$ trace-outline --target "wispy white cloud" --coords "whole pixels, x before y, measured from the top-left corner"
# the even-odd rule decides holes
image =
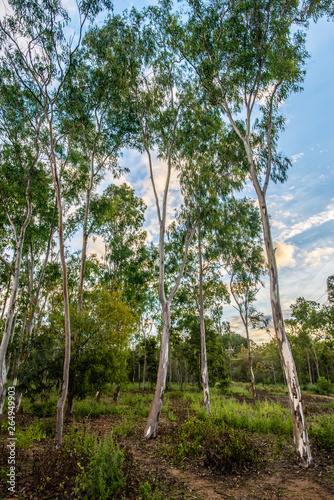
[[[282,199],[285,201],[292,201],[290,200],[294,199],[294,196],[292,194],[288,194],[283,196],[282,195]]]
[[[280,220],[273,220],[272,223],[272,227],[277,228],[280,230],[286,229],[286,227],[287,227],[285,223],[284,223]]]
[[[303,260],[304,265],[310,267],[316,267],[320,265],[325,264],[334,254],[334,247],[318,247],[310,252],[305,251],[301,253]]]
[[[304,232],[310,228],[319,226],[329,221],[334,220],[334,200],[331,200],[331,203],[327,206],[325,210],[321,212],[310,217],[309,218],[294,225],[289,229],[282,232],[278,239],[282,242]]]
[[[300,153],[293,155],[292,156],[292,163],[295,163],[293,164],[297,163],[298,160],[304,156],[304,153],[300,152],[302,153]]]

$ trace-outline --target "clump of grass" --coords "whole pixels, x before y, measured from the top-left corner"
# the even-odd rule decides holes
[[[71,426],[69,434],[64,435],[63,444],[63,450],[70,453],[74,451],[76,454],[82,458],[86,457],[90,455],[91,450],[95,448],[97,444],[97,439],[90,431],[90,427],[86,425],[84,426],[80,426],[74,422]]]
[[[103,402],[97,402],[90,400],[86,399],[81,401],[75,401],[73,405],[73,410],[75,414],[78,418],[89,417],[98,417],[102,415],[106,415],[111,413],[111,406],[107,405]]]
[[[125,486],[126,482],[123,471],[124,454],[115,443],[112,436],[109,436],[99,443],[95,443],[92,449],[88,466],[79,465],[81,472],[76,479],[75,495],[84,494],[86,498],[94,498],[104,500],[111,498],[115,498],[122,490]]]
[[[263,402],[259,402],[255,405],[249,405],[245,403],[240,403],[232,398],[226,399],[212,407],[212,413],[215,419],[234,428],[243,429],[253,432],[264,433],[268,433],[288,435],[292,435],[292,422],[289,414],[287,410],[282,408],[280,404],[276,403]]]
[[[334,415],[324,415],[317,418],[315,422],[310,429],[310,436],[314,438],[318,444],[319,448],[330,451],[334,450]]]
[[[27,448],[33,444],[33,442],[38,441],[45,439],[47,434],[45,429],[43,423],[36,420],[33,425],[29,427],[25,430],[18,428],[16,428],[16,446],[19,448]]]

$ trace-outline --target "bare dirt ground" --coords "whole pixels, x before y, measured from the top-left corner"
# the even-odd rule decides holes
[[[315,443],[311,443],[315,466],[309,469],[303,469],[294,465],[291,443],[286,443],[278,455],[275,443],[267,435],[255,437],[263,458],[258,466],[223,475],[218,474],[203,464],[200,460],[194,460],[190,457],[175,465],[168,455],[161,453],[167,441],[172,438],[178,427],[180,421],[185,421],[189,414],[186,410],[186,401],[177,399],[171,403],[173,412],[176,416],[176,422],[161,418],[158,438],[147,442],[142,437],[142,428],[141,421],[133,430],[117,438],[119,443],[125,454],[125,473],[127,477],[127,486],[125,494],[122,499],[138,499],[138,485],[146,481],[150,482],[153,494],[155,490],[160,494],[151,498],[157,499],[240,500],[284,500],[288,499],[301,500],[334,500],[334,454],[320,450]],[[80,471],[78,464],[80,459],[74,450],[64,452],[55,452],[52,438],[48,438],[23,449],[17,449],[17,495],[6,496],[7,489],[3,475],[1,479],[0,499],[67,499],[76,498],[74,491],[76,477]],[[111,432],[115,426],[120,424],[124,417],[111,415],[87,420],[80,421],[78,425],[89,426],[89,431],[101,437]],[[324,404],[329,398],[312,395],[303,397],[306,412],[310,415],[327,411]],[[7,459],[6,440],[0,437],[0,465],[3,470],[7,469]],[[34,417],[18,414],[18,423],[21,428],[28,427],[33,423]],[[273,397],[263,392],[260,397],[281,401],[283,405],[288,404],[285,397]]]

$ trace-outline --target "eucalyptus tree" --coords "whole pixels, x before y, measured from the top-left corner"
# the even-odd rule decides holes
[[[297,462],[306,467],[312,464],[312,460],[297,373],[285,330],[279,295],[277,267],[266,201],[266,195],[270,179],[276,182],[285,180],[290,161],[277,151],[278,136],[284,125],[284,120],[279,112],[280,104],[293,92],[300,91],[304,75],[303,67],[306,57],[304,33],[297,28],[295,23],[298,16],[298,3],[287,0],[232,1],[214,0],[207,2],[196,0],[188,0],[188,16],[185,23],[169,21],[179,52],[186,58],[214,105],[218,106],[243,144],[248,159],[249,173],[258,198],[269,270],[271,306],[276,335],[287,380],[294,433],[295,454]]]
[[[69,131],[59,130],[60,108],[63,102],[62,93],[66,82],[69,76],[74,56],[80,46],[84,27],[87,21],[93,19],[103,5],[110,7],[109,1],[78,2],[78,36],[66,38],[66,29],[70,20],[68,14],[58,0],[10,0],[10,5],[14,13],[4,18],[0,23],[1,46],[7,66],[11,70],[18,85],[26,90],[38,110],[37,114],[43,121],[42,139],[40,143],[51,170],[53,182],[57,203],[59,222],[59,243],[63,277],[63,290],[65,321],[65,353],[62,388],[57,406],[56,421],[56,447],[62,446],[63,412],[67,395],[70,358],[70,322],[68,296],[67,275],[64,242],[62,193],[59,169],[60,165],[59,148],[61,142]]]
[[[202,385],[204,393],[204,403],[209,414],[210,412],[210,402],[205,333],[203,286],[204,274],[219,268],[219,261],[222,257],[221,252],[217,250],[219,246],[215,240],[221,227],[216,222],[221,219],[228,199],[235,190],[241,189],[245,176],[245,156],[242,151],[240,142],[231,137],[231,132],[222,122],[220,116],[206,104],[206,112],[201,116],[197,115],[197,121],[196,126],[192,125],[192,139],[182,145],[180,176],[181,189],[184,196],[184,218],[198,218],[197,233],[198,279],[200,331],[201,335],[201,367]],[[229,221],[225,219],[221,232],[228,231]],[[218,272],[215,280],[219,282]]]
[[[2,67],[0,123],[1,142],[0,159],[0,200],[1,214],[0,218],[1,230],[3,236],[1,252],[1,261],[6,267],[10,275],[8,286],[10,293],[5,325],[0,348],[0,414],[2,414],[6,393],[7,379],[6,354],[11,333],[14,329],[13,324],[19,288],[20,273],[26,233],[33,216],[37,216],[38,195],[41,189],[48,194],[48,180],[41,162],[41,154],[39,140],[41,120],[34,102],[18,86],[14,84],[4,63]],[[6,252],[13,254],[13,264],[6,259]],[[24,112],[28,109],[28,119]]]
[[[102,58],[108,63],[116,50],[120,50],[128,64],[129,77],[129,92],[124,104],[128,106],[128,116],[136,126],[132,145],[147,155],[150,176],[159,225],[159,281],[158,290],[163,320],[159,366],[155,393],[144,434],[147,439],[156,436],[163,400],[167,374],[170,331],[170,306],[182,278],[190,242],[195,232],[196,223],[187,229],[182,263],[177,278],[168,294],[165,289],[165,234],[167,223],[168,197],[170,190],[171,175],[176,163],[177,142],[185,113],[194,105],[194,96],[181,74],[181,64],[171,48],[167,44],[165,27],[166,10],[158,8],[147,9],[143,16],[133,9],[128,17],[110,19],[102,29],[94,33],[95,42],[100,48]],[[166,174],[161,202],[158,192],[157,183],[154,171],[155,154],[165,164]],[[106,44],[110,40],[111,51]]]
[[[81,263],[78,287],[77,312],[81,312],[82,306],[87,252],[89,217],[91,198],[94,191],[103,178],[107,170],[111,171],[115,177],[119,177],[122,172],[117,160],[121,148],[126,146],[129,140],[129,133],[132,129],[132,122],[128,120],[122,106],[127,87],[128,74],[126,65],[123,64],[122,54],[115,50],[111,59],[102,68],[99,59],[100,48],[96,46],[94,38],[94,27],[86,33],[83,43],[83,48],[78,54],[74,62],[71,77],[66,86],[65,99],[67,94],[72,97],[68,100],[69,105],[63,117],[64,123],[70,120],[74,121],[76,115],[81,115],[84,126],[73,129],[71,146],[78,156],[81,170],[84,177],[83,187],[85,192],[82,219],[83,237],[82,244]],[[74,95],[76,106],[72,107]]]
[[[256,397],[255,377],[254,375],[250,336],[249,330],[250,326],[258,327],[265,321],[263,316],[256,309],[253,304],[256,300],[256,296],[263,284],[261,281],[261,275],[264,274],[264,259],[262,253],[262,247],[254,245],[248,248],[248,252],[243,251],[243,256],[239,256],[234,262],[230,263],[230,289],[246,333],[248,354],[249,368],[253,398],[255,401]]]

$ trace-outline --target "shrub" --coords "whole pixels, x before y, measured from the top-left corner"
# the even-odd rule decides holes
[[[215,386],[219,389],[222,394],[226,394],[229,393],[230,388],[231,384],[231,381],[229,377],[222,379],[218,382],[216,382]]]
[[[334,388],[334,385],[328,380],[324,377],[319,377],[317,381],[316,387],[316,391],[318,394],[329,395],[333,392]]]
[[[109,436],[96,446],[92,452],[88,467],[80,466],[82,472],[76,479],[76,483],[75,494],[84,494],[89,498],[101,500],[112,498],[119,494],[125,485],[125,479],[123,473],[123,466],[124,456],[118,447],[114,442],[112,436]]]
[[[259,453],[257,449],[250,441],[247,435],[230,428],[223,426],[218,422],[209,417],[202,421],[194,418],[184,423],[178,432],[176,438],[177,444],[173,451],[173,457],[176,463],[178,463],[190,457],[200,457],[204,460],[204,464],[220,473],[229,472],[254,465],[259,461]]]
[[[43,427],[43,423],[36,421],[35,420],[34,424],[25,430],[17,428],[16,433],[16,446],[19,448],[26,448],[30,446],[35,441],[39,441],[46,438],[46,432]]]
[[[318,417],[316,421],[310,429],[310,436],[315,438],[319,448],[327,450],[334,450],[334,415],[327,415]]]
[[[204,460],[204,464],[219,473],[238,471],[245,467],[252,467],[258,463],[260,457],[257,448],[253,445],[245,434],[238,432],[231,428],[226,428],[218,434],[217,430],[209,432],[203,444]]]
[[[55,400],[45,400],[40,402],[36,401],[31,402],[29,406],[28,413],[40,418],[51,417],[55,415],[56,405],[57,404]]]

